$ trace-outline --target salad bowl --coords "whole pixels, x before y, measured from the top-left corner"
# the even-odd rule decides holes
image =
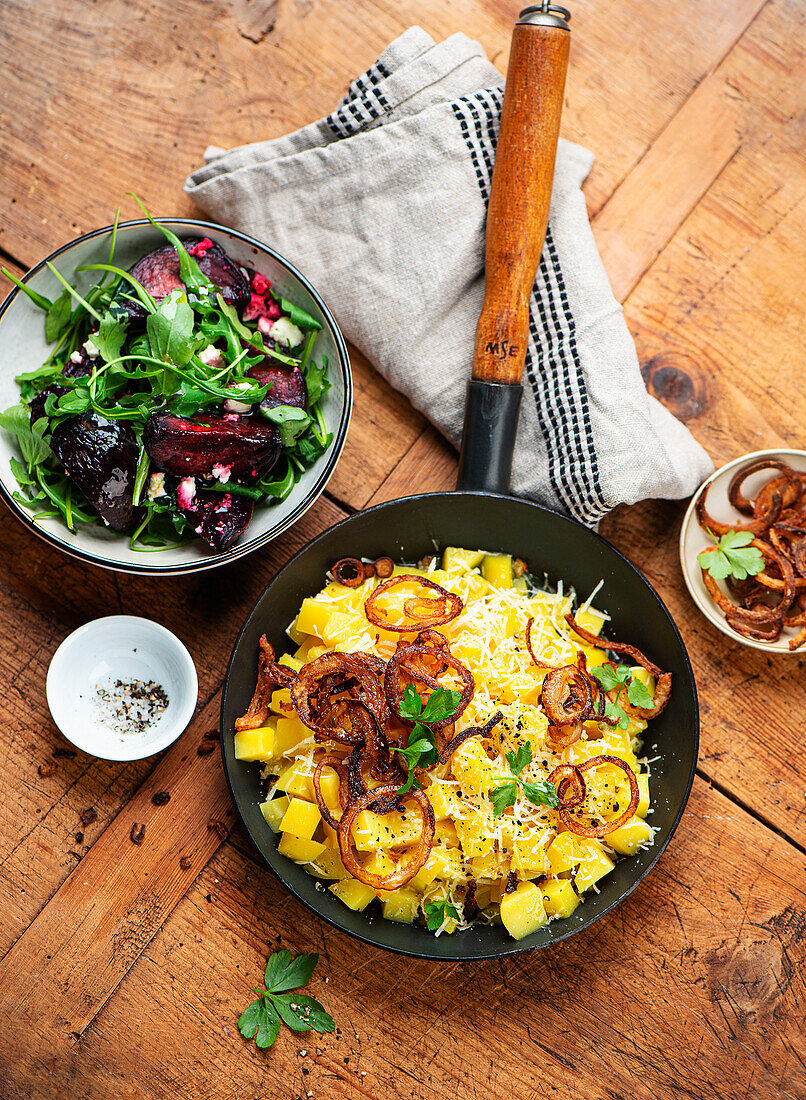
[[[275,503],[260,503],[243,536],[226,550],[215,551],[198,539],[161,548],[132,546],[128,537],[98,523],[81,524],[71,533],[61,516],[38,514],[41,510],[25,506],[13,468],[19,453],[17,440],[6,431],[0,432],[0,494],[14,515],[34,534],[75,558],[120,572],[153,576],[182,574],[209,569],[240,558],[277,537],[301,517],[320,496],[334,470],[344,445],[351,415],[352,387],[350,364],[346,344],[334,318],[320,294],[294,266],[268,246],[240,232],[200,220],[168,217],[158,223],[181,239],[206,238],[222,248],[237,265],[254,270],[272,283],[272,292],[303,309],[321,325],[313,344],[312,357],[321,362],[326,356],[329,388],[320,401],[323,425],[331,437],[327,449],[309,468],[302,471],[287,497]],[[34,291],[54,301],[64,288],[47,264],[51,264],[82,295],[98,280],[97,272],[79,270],[87,265],[107,263],[114,232],[114,263],[125,271],[144,256],[167,244],[159,226],[144,218],[92,231],[57,250],[26,274],[22,281]],[[40,369],[50,353],[42,310],[16,286],[0,308],[0,409],[16,406],[21,398],[16,376]]]

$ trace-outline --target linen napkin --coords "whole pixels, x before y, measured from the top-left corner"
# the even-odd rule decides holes
[[[225,151],[208,148],[204,166],[189,176],[184,189],[209,216],[266,241],[296,264],[323,294],[347,338],[456,445],[460,441],[476,324],[483,298],[485,220],[503,92],[503,79],[478,44],[459,33],[438,44],[418,26],[394,40],[371,69],[355,80],[333,114],[290,135]],[[646,392],[631,338],[596,249],[580,187],[592,165],[593,155],[576,144],[560,141],[547,236],[532,295],[523,397],[513,465],[512,490],[594,526],[611,507],[651,497],[687,497],[714,469],[707,455],[681,423]]]

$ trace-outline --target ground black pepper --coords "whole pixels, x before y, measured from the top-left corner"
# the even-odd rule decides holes
[[[129,681],[116,680],[110,688],[100,686],[96,687],[97,703],[103,714],[105,722],[111,726],[114,732],[122,735],[144,732],[153,721],[161,715],[169,703],[169,699],[163,687],[154,681],[133,680]]]

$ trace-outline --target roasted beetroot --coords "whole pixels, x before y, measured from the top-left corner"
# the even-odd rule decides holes
[[[250,287],[246,278],[238,267],[221,247],[207,238],[191,238],[183,242],[189,253],[194,256],[201,270],[219,289],[224,300],[240,311],[250,302]],[[180,275],[178,255],[171,244],[145,255],[130,269],[130,273],[158,302],[165,298],[172,290],[183,287]],[[147,312],[141,304],[123,296],[134,294],[129,284],[124,284],[120,293],[119,303],[133,320],[143,322]]]
[[[270,388],[261,403],[261,408],[270,409],[282,405],[294,406],[306,410],[308,402],[307,388],[303,374],[298,367],[288,367],[265,356],[262,361],[249,369],[248,374],[262,385],[270,384]]]
[[[202,489],[196,490],[193,478],[187,478],[180,482],[177,494],[179,509],[188,520],[196,533],[216,551],[223,551],[232,546],[246,529],[251,520],[254,506],[251,499],[229,493],[219,493]]]
[[[178,477],[215,477],[222,481],[230,479],[246,483],[257,481],[273,467],[282,451],[279,432],[273,425],[256,417],[231,415],[222,417],[200,416],[193,419],[180,417],[167,411],[160,411],[151,415],[145,429],[143,441],[149,456],[159,470]]]
[[[65,421],[56,427],[52,434],[51,447],[70,478],[81,490],[106,523],[116,531],[124,531],[133,525],[138,513],[133,504],[133,489],[138,459],[138,447],[136,439],[130,427],[118,420],[108,420],[94,413],[87,414]]]

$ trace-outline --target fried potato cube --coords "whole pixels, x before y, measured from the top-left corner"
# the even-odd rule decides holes
[[[349,908],[356,911],[363,911],[376,897],[375,891],[370,887],[356,879],[348,877],[335,883],[328,888],[337,897]]]
[[[356,612],[343,613],[334,611],[325,629],[323,639],[328,645],[333,647],[344,644],[360,637],[370,629],[369,624],[364,615]]]
[[[280,716],[287,716],[295,713],[295,709],[291,699],[290,690],[287,688],[281,688],[274,691],[271,697],[270,704],[270,709],[276,714]]]
[[[547,873],[549,869],[549,862],[544,844],[545,837],[543,833],[536,833],[532,836],[527,838],[518,837],[515,841],[512,862],[513,869],[527,877],[533,878],[537,875]]]
[[[279,827],[283,833],[289,833],[298,838],[308,840],[312,839],[317,827],[321,820],[321,815],[317,805],[298,797],[293,797]]]
[[[283,831],[278,847],[279,852],[296,862],[313,862],[323,854],[326,849],[324,844],[308,839],[299,838]]]
[[[299,672],[302,667],[303,662],[297,658],[285,653],[278,660],[277,664],[289,668],[295,672]]]
[[[461,571],[469,571],[479,566],[485,557],[483,551],[477,550],[476,551],[453,547],[446,547],[442,556],[442,568],[446,571],[456,570]]]
[[[499,554],[495,555],[486,555],[481,562],[481,575],[492,586],[498,588],[511,588],[513,583],[513,565],[511,555]]]
[[[536,931],[548,921],[541,891],[534,883],[526,882],[520,884],[515,890],[502,896],[500,904],[500,914],[502,923],[512,937],[518,940]]]
[[[328,880],[340,880],[350,877],[337,852],[327,847],[313,862],[309,870],[316,877]]]
[[[419,909],[419,896],[413,891],[402,888],[390,892],[387,898],[383,903],[383,917],[387,919],[409,924],[413,923]]]
[[[550,879],[543,882],[541,889],[545,910],[548,917],[555,917],[564,918],[570,916],[580,904],[580,900],[569,879]]]
[[[435,828],[435,843],[458,849],[460,841],[456,825],[451,821],[445,820],[436,821]]]
[[[596,840],[578,837],[576,847],[580,857],[580,862],[575,874],[574,881],[577,892],[583,893],[613,869],[615,864]]]
[[[615,851],[623,855],[633,855],[638,849],[651,842],[654,836],[652,828],[641,818],[636,815],[622,827],[615,831],[606,835],[604,839],[606,844]]]
[[[493,839],[485,833],[486,816],[478,812],[473,812],[467,818],[456,821],[455,829],[459,839],[465,859],[473,859],[477,857],[482,857],[492,852],[493,844]]]
[[[645,818],[649,810],[650,804],[649,776],[645,773],[637,775],[637,781],[639,789],[639,800],[636,809],[636,817]]]
[[[482,745],[477,739],[473,738],[465,742],[453,755],[451,767],[452,773],[466,792],[477,795],[488,795],[491,786],[495,785],[496,775],[495,766],[487,756]]]
[[[268,800],[260,803],[259,807],[267,823],[274,832],[280,832],[280,823],[289,805],[289,799],[285,796]]]
[[[303,798],[310,802],[314,801],[315,797],[313,789],[312,778],[306,771],[306,764],[302,761],[292,761],[281,770],[275,785],[276,789],[280,790],[290,795]]]
[[[441,783],[432,783],[428,789],[427,794],[437,820],[454,818],[458,808],[458,798],[453,788]]]
[[[605,616],[597,610],[589,608],[576,612],[574,616],[577,623],[588,632],[596,635],[600,635],[605,620]]]
[[[312,731],[295,716],[277,718],[273,751],[274,758],[280,758],[294,752],[299,744],[313,735]]]
[[[574,833],[566,832],[558,835],[546,850],[550,870],[553,875],[558,875],[573,869],[579,861],[576,849]]]
[[[324,631],[334,610],[332,604],[309,597],[303,600],[300,610],[294,625],[294,629],[302,634],[309,635],[314,635],[321,639],[324,637]]]
[[[414,813],[403,813],[396,811],[383,815],[378,815],[366,810],[358,814],[352,830],[356,850],[372,852],[380,848],[403,848],[415,844],[419,838],[422,826],[419,816]]]
[[[269,725],[258,728],[236,732],[234,738],[234,753],[236,759],[246,762],[267,762],[272,758],[275,733],[274,727]]]

